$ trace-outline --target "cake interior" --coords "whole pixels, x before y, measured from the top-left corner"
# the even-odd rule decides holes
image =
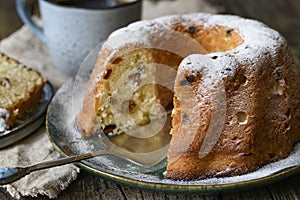
[[[131,128],[136,125],[141,126],[148,125],[151,121],[150,116],[153,115],[159,116],[161,114],[159,109],[150,110],[158,104],[162,105],[169,114],[173,107],[173,84],[171,88],[161,84],[154,84],[165,77],[166,81],[170,81],[174,84],[177,69],[183,58],[176,54],[165,50],[140,47],[133,48],[126,48],[122,49],[110,59],[105,68],[105,70],[97,84],[96,99],[97,120],[96,124],[100,124],[103,131],[108,134],[112,133],[115,134]],[[221,26],[217,26],[209,28],[204,28],[201,26],[192,26],[188,27],[180,25],[176,25],[173,29],[197,41],[204,49],[208,53],[229,51],[243,43],[243,41],[237,30],[225,28]],[[159,66],[167,67],[174,70],[175,72],[163,70]]]

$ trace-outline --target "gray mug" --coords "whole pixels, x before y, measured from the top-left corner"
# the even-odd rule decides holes
[[[42,21],[42,28],[32,19],[32,15],[26,5],[26,0],[16,0],[16,8],[19,15],[22,20],[32,31],[36,36],[46,43],[55,66],[64,73],[69,75],[74,76],[79,68],[82,61],[89,52],[102,41],[104,41],[111,32],[130,23],[141,19],[142,0],[111,0],[111,2],[117,2],[121,3],[110,7],[102,8],[88,8],[69,6],[58,3],[60,1],[50,0],[39,0],[39,5]]]

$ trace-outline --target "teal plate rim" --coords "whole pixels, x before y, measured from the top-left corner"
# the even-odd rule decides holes
[[[187,193],[198,193],[207,194],[228,191],[253,188],[254,187],[261,186],[279,181],[300,172],[300,165],[296,165],[285,168],[277,171],[271,174],[265,176],[243,181],[239,181],[231,183],[213,184],[209,185],[203,184],[193,184],[193,181],[173,181],[170,183],[160,182],[162,183],[153,182],[145,180],[136,179],[118,174],[112,173],[106,170],[102,170],[93,166],[94,165],[87,160],[85,161],[79,162],[75,165],[86,171],[96,175],[104,179],[123,185],[140,189],[156,191],[162,192]],[[53,99],[51,103],[48,107],[46,118],[46,129],[48,137],[51,143],[54,147],[61,155],[65,157],[71,155],[69,148],[64,148],[58,144],[59,142],[54,139],[52,131],[49,127],[49,112],[51,111],[53,104]],[[55,96],[58,95],[59,91],[58,91]]]
[[[245,189],[249,189],[273,183],[282,180],[300,172],[300,166],[295,166],[262,178],[255,179],[241,182],[225,184],[215,185],[189,185],[161,183],[154,183],[142,181],[116,175],[102,171],[96,169],[84,163],[80,162],[75,165],[88,172],[98,176],[101,178],[120,184],[131,187],[145,190],[149,190],[161,192],[184,193],[195,193],[208,194],[236,190],[234,191]],[[63,156],[66,157],[69,156],[59,147],[51,140],[50,140],[55,149]]]

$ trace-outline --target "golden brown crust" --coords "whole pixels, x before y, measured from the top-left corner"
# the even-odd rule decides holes
[[[241,65],[233,78],[227,77],[223,79],[227,97],[227,116],[222,133],[216,145],[210,153],[205,158],[199,158],[199,151],[206,133],[210,118],[210,110],[204,107],[200,114],[197,134],[190,147],[186,152],[181,151],[180,143],[186,143],[187,138],[180,137],[180,127],[186,126],[183,113],[190,113],[192,106],[185,108],[181,106],[176,97],[187,98],[182,91],[185,89],[180,86],[175,84],[175,110],[173,117],[173,121],[172,138],[168,155],[167,178],[188,180],[199,179],[207,177],[229,176],[238,175],[250,172],[260,167],[265,164],[287,157],[291,151],[294,144],[300,140],[300,107],[300,103],[299,99],[300,91],[298,86],[300,83],[296,65],[287,46],[283,45],[277,52],[275,58],[269,58],[254,68]],[[203,91],[201,81],[201,77],[199,77],[198,82],[193,84],[193,91]],[[238,113],[244,113],[248,116],[247,123],[239,123]],[[205,96],[204,92],[197,93],[197,95]],[[189,73],[179,69],[179,73]],[[191,97],[197,99],[197,96]],[[205,105],[209,105],[208,101]],[[189,118],[187,114],[185,118]]]

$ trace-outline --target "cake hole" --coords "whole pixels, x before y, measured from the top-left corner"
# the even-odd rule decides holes
[[[111,68],[110,70],[109,68],[107,71],[106,69],[103,79],[108,79],[110,76],[112,72]]]
[[[112,64],[119,64],[123,59],[120,57],[117,58],[112,61]]]
[[[273,73],[273,77],[274,76],[276,81],[280,81],[278,80],[282,79],[282,74],[280,70],[281,69],[276,68]]]
[[[272,153],[268,153],[268,155],[270,159],[274,158],[276,154]]]
[[[239,124],[244,125],[248,123],[248,115],[244,112],[238,112],[237,115],[238,120]]]
[[[217,56],[213,56],[212,59],[217,59],[219,57]]]
[[[239,79],[239,83],[242,85],[245,85],[247,81],[247,77],[243,75],[241,75],[237,78]]]

